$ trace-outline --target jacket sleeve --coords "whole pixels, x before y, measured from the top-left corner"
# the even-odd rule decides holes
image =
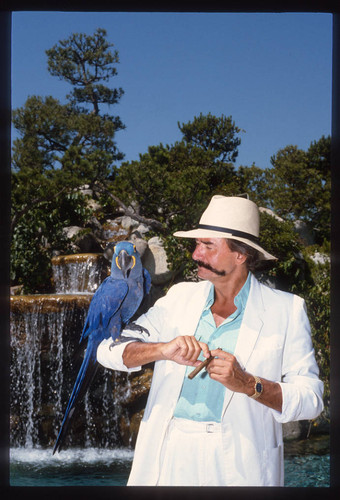
[[[111,338],[103,340],[99,345],[97,351],[97,361],[105,367],[113,370],[130,372],[139,371],[141,366],[130,368],[126,367],[123,362],[123,353],[127,344],[135,341],[148,342],[160,342],[160,334],[165,315],[165,310],[169,300],[166,296],[161,298],[144,314],[139,317],[134,323],[147,329],[149,336],[144,332],[133,331],[126,328],[122,331],[120,337],[113,343]]]
[[[319,370],[316,361],[311,337],[310,324],[307,315],[305,303],[303,299],[295,295],[293,299],[292,308],[284,349],[282,367],[282,378],[279,382],[282,390],[283,401],[282,412],[272,411],[276,420],[282,423],[299,420],[306,420],[315,418],[320,414],[323,409],[323,384],[319,377]]]

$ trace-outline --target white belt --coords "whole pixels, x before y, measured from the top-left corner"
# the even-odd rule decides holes
[[[215,422],[202,422],[186,419],[181,418],[173,417],[170,423],[170,427],[173,426],[187,433],[198,433],[196,432],[210,433],[221,432],[222,428],[221,423]]]

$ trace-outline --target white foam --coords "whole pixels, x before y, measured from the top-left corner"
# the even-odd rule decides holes
[[[22,463],[20,464],[30,463],[36,466],[59,465],[77,463],[86,463],[90,464],[101,463],[111,463],[117,460],[122,461],[132,461],[134,451],[126,448],[118,449],[110,449],[90,448],[82,449],[74,448],[63,450],[58,453],[52,454],[52,448],[45,449],[33,448],[12,448],[10,451],[10,459],[11,463]]]

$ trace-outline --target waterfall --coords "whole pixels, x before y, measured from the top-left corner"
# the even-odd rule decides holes
[[[103,257],[97,254],[84,254],[54,258],[52,263],[56,294],[17,296],[11,296],[11,447],[39,448],[50,447],[54,444],[75,379],[80,365],[74,359],[89,304],[94,292],[105,275],[106,266]],[[119,375],[103,368],[98,370],[98,374],[75,415],[68,435],[65,442],[66,446],[87,446],[114,447],[120,444],[119,423],[119,414],[123,411],[122,402],[129,392],[127,388],[129,384],[127,374]],[[115,386],[118,379],[122,387],[118,390]]]
[[[52,257],[52,264],[53,280],[55,284],[56,293],[72,294],[87,293],[94,293],[103,279],[107,274],[105,271],[105,263],[101,254],[76,254],[72,255]]]

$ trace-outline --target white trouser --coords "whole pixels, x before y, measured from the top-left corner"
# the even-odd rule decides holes
[[[222,443],[221,424],[214,422],[199,422],[178,418],[173,418],[168,427],[162,448],[160,460],[160,475],[157,485],[162,486],[226,486],[227,484],[224,469]]]

